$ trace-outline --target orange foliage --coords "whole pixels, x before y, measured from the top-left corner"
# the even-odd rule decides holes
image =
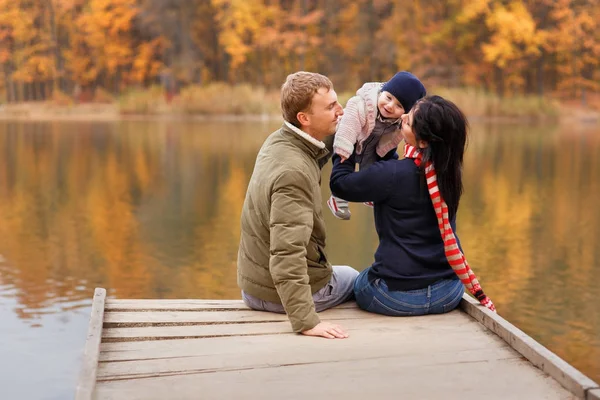
[[[571,97],[600,92],[600,3],[595,0],[451,0],[440,2],[421,0],[293,0],[282,2],[258,0],[50,0],[41,2],[0,0],[0,61],[6,84],[18,83],[21,89],[63,80],[61,90],[66,91],[66,82],[84,87],[102,86],[115,93],[131,86],[148,86],[160,82],[172,92],[176,84],[185,85],[220,81],[278,87],[289,72],[301,69],[318,71],[330,75],[342,90],[354,90],[364,81],[385,80],[399,69],[408,69],[425,78],[430,85],[461,86],[466,85],[479,86],[500,93],[557,93]]]

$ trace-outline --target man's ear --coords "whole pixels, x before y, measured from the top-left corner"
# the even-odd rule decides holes
[[[310,121],[308,116],[307,113],[303,112],[299,112],[296,116],[299,122],[302,126],[306,126],[310,124]]]

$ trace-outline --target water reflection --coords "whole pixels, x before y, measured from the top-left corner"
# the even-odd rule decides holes
[[[47,315],[70,315],[88,304],[95,286],[107,287],[111,296],[125,298],[239,298],[235,268],[241,207],[258,148],[268,133],[279,126],[275,123],[186,123],[164,122],[76,123],[2,123],[0,130],[0,307],[20,319],[22,327],[0,335],[0,340],[10,342],[35,326],[41,337],[50,330]],[[465,163],[465,192],[459,214],[459,232],[467,257],[502,315],[595,379],[600,381],[600,312],[596,306],[600,291],[594,279],[600,272],[600,247],[595,245],[600,235],[600,211],[594,206],[600,195],[600,129],[547,128],[475,125]],[[352,221],[339,221],[327,213],[329,254],[332,261],[362,269],[370,263],[377,243],[370,209],[360,204],[352,204]],[[77,328],[69,338],[84,341],[85,317],[77,317]],[[75,375],[77,363],[70,358],[68,369]],[[51,363],[41,352],[35,362]],[[10,366],[0,361],[0,374]],[[17,377],[15,382],[25,384],[26,377]],[[328,186],[323,184],[323,197],[328,196]],[[322,175],[327,183],[330,166]]]
[[[487,289],[505,317],[596,380],[600,380],[600,312],[596,306],[600,291],[596,280],[600,272],[600,248],[596,245],[600,234],[600,212],[595,206],[600,196],[600,131],[571,127],[534,130],[526,128],[501,129],[494,127],[477,139],[467,158],[466,181],[468,192],[463,201],[459,228],[471,261],[481,272]]]

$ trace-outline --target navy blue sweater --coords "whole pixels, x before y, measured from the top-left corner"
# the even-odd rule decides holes
[[[375,254],[375,260],[369,274],[370,279],[383,278],[390,290],[412,290],[424,288],[440,279],[458,279],[445,257],[443,244],[436,217],[424,178],[412,159],[391,159],[379,161],[364,170],[355,172],[355,155],[342,164],[339,156],[334,155],[330,186],[332,193],[340,198],[353,202],[373,201],[376,230],[379,238],[379,245]],[[455,218],[451,222],[452,228],[456,233]]]

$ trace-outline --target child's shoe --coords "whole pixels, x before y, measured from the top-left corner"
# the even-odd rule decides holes
[[[344,220],[349,220],[351,216],[349,208],[349,204],[346,200],[336,197],[332,195],[327,202],[328,207],[336,218]]]

